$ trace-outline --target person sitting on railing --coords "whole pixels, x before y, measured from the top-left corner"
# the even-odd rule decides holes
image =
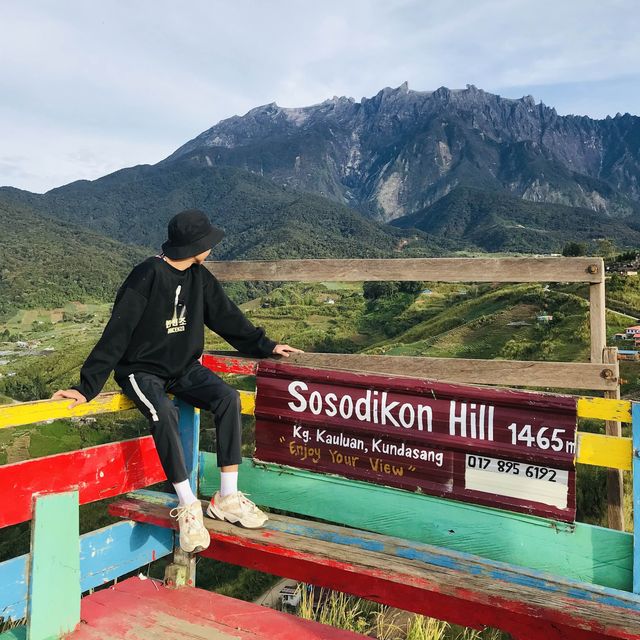
[[[268,517],[237,488],[238,466],[241,462],[241,409],[239,392],[199,362],[204,348],[204,325],[221,336],[239,351],[255,357],[267,357],[272,354],[287,356],[302,350],[270,340],[262,327],[255,327],[225,292],[219,281],[202,264],[214,246],[224,238],[224,231],[212,225],[204,212],[192,209],[178,213],[168,223],[168,239],[162,246],[163,253],[146,259],[134,267],[117,292],[111,316],[99,340],[87,358],[80,372],[80,384],[53,394],[52,399],[71,398],[75,400],[69,408],[91,400],[99,394],[112,370],[117,383],[148,420],[160,460],[168,480],[174,485],[180,505],[170,513],[179,523],[181,548],[188,552],[203,550],[209,545],[210,537],[204,525],[201,503],[191,490],[178,428],[178,409],[167,397],[168,392],[196,407],[212,411],[217,432],[217,464],[221,469],[221,484],[207,508],[207,515],[253,528],[263,527]]]

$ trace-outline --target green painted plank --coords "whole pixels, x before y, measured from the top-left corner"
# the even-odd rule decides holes
[[[80,555],[78,490],[68,492],[44,495],[34,497],[34,515],[32,524],[27,633],[28,640],[45,640],[58,637],[73,630],[80,620]]]
[[[26,640],[27,636],[26,626],[20,626],[9,630],[1,634],[0,635],[0,640]]]
[[[547,572],[593,584],[629,591],[632,586],[632,572],[633,540],[631,534],[580,523],[569,525],[542,518],[493,509],[323,474],[265,464],[258,465],[246,457],[239,469],[239,488],[260,505],[357,528],[473,554],[489,559]],[[218,489],[219,477],[215,454],[201,452],[201,468],[200,489],[203,496],[210,496]]]

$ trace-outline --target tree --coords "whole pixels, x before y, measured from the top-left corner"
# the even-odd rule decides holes
[[[597,241],[597,254],[604,258],[608,258],[616,254],[616,248],[614,242],[608,238],[604,238]]]
[[[562,255],[565,257],[575,257],[582,256],[586,255],[587,249],[584,243],[573,242],[569,242],[565,244],[562,250]]]

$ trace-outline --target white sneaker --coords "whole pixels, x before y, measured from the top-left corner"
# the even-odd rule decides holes
[[[210,543],[210,536],[209,532],[204,525],[202,506],[199,499],[189,505],[176,507],[170,511],[169,516],[178,519],[180,538],[180,546],[182,550],[188,553],[197,553],[207,548]]]
[[[263,512],[250,500],[242,492],[238,491],[223,498],[218,490],[214,495],[206,511],[210,517],[228,521],[232,523],[238,522],[243,526],[247,528],[259,528],[268,520],[268,516]]]

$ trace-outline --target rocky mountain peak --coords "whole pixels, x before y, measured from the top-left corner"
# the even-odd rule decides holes
[[[188,158],[197,163],[230,165],[273,178],[277,183],[327,196],[384,220],[411,214],[432,204],[458,186],[504,190],[523,199],[589,208],[610,215],[635,215],[640,209],[640,118],[626,114],[599,121],[583,116],[561,116],[529,94],[515,100],[487,92],[470,83],[458,90],[442,86],[432,91],[415,91],[405,82],[396,87],[385,87],[371,97],[356,102],[352,97],[337,96],[306,107],[280,107],[274,102],[254,108],[245,114],[224,120],[179,148],[165,162]]]

